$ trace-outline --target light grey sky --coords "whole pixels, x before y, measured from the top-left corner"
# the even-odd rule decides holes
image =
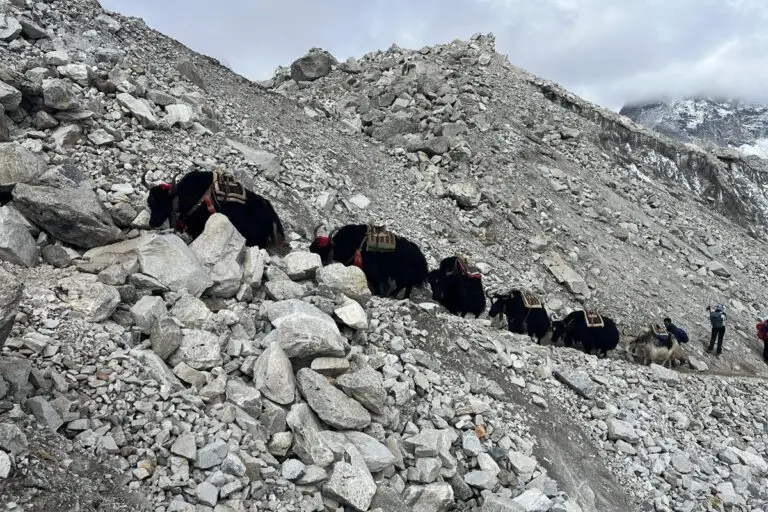
[[[258,80],[269,78],[278,65],[288,65],[312,47],[322,47],[341,60],[388,47],[393,43],[409,48],[467,38],[475,32],[495,33],[498,53],[507,54],[512,63],[558,83],[585,98],[617,111],[626,102],[667,95],[713,94],[768,102],[768,0],[217,0],[100,0],[104,8],[144,19],[148,25],[198,51],[219,59],[247,78]]]

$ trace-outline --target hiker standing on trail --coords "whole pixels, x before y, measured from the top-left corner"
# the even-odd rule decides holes
[[[710,320],[712,328],[710,344],[707,350],[708,352],[712,352],[717,339],[717,348],[716,355],[721,356],[723,340],[725,332],[725,323],[727,316],[724,310],[724,306],[722,304],[718,304],[713,311],[709,305],[706,309],[710,314]]]

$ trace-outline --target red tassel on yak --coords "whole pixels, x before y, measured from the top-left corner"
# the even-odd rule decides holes
[[[354,254],[353,259],[353,265],[358,267],[359,268],[363,268],[362,252],[359,248]]]

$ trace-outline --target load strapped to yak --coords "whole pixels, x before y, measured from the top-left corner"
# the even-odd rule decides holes
[[[467,255],[462,253],[456,253],[456,261],[454,270],[447,273],[449,275],[457,272],[465,276],[477,279],[481,278],[481,274],[477,266],[472,263]]]
[[[604,321],[602,317],[597,310],[591,309],[584,309],[583,311],[587,328],[593,328],[604,327]]]
[[[363,268],[363,260],[362,255],[363,251],[370,253],[390,253],[394,252],[397,246],[396,242],[397,238],[395,234],[388,230],[385,226],[369,223],[366,228],[366,234],[357,250],[355,252],[351,261],[352,265]],[[332,240],[336,230],[329,236]]]
[[[527,290],[521,290],[521,295],[524,307],[528,309],[539,309],[543,308],[543,304],[538,296],[531,292]]]
[[[221,210],[222,204],[228,202],[243,204],[247,204],[247,190],[243,183],[239,181],[230,173],[220,168],[212,170],[213,176],[212,182],[201,198],[194,204],[192,208],[185,212],[181,212],[179,206],[179,197],[174,194],[172,205],[172,210],[169,222],[178,232],[186,232],[186,226],[184,222],[184,218],[189,216],[201,206],[205,206],[209,214],[213,214]],[[173,182],[170,188],[175,188],[175,177]]]
[[[367,228],[366,237],[364,241],[364,245],[367,252],[394,252],[396,248],[396,236],[384,226],[380,225],[369,224]]]

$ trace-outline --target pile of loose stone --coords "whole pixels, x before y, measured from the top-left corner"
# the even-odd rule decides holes
[[[625,483],[660,511],[727,510],[756,510],[768,505],[768,416],[763,405],[768,396],[762,379],[684,374],[653,364],[649,367],[638,367],[619,360],[601,360],[556,349],[533,359],[530,366],[540,375],[548,375],[554,370],[554,378],[542,382],[544,394],[555,398],[571,414],[581,419],[602,452],[610,454],[613,468]]]
[[[197,504],[224,510],[323,510],[346,504],[357,510],[425,510],[471,509],[482,502],[508,510],[576,510],[530,454],[535,443],[520,416],[484,386],[466,385],[465,376],[441,369],[440,359],[414,346],[425,334],[412,319],[383,319],[388,301],[377,301],[374,311],[365,311],[371,296],[361,270],[337,264],[321,267],[318,255],[296,250],[283,258],[270,257],[261,249],[244,247],[244,240],[224,216],[216,214],[190,247],[174,235],[150,234],[88,251],[73,269],[60,273],[54,289],[27,284],[12,333],[5,343],[7,353],[0,357],[5,395],[12,400],[12,414],[21,415],[20,405],[46,427],[65,435],[91,454],[116,457],[119,468],[133,477],[128,487],[140,490],[166,511],[195,510]],[[0,439],[5,479],[24,468],[29,454],[19,431],[4,423]]]
[[[671,313],[695,336],[702,300],[728,300],[732,335],[750,340],[754,316],[766,306],[764,247],[684,193],[652,180],[675,164],[645,148],[603,144],[608,130],[558,106],[495,53],[491,35],[413,51],[395,47],[340,64],[324,51],[314,50],[260,88],[149,29],[140,20],[108,15],[90,0],[0,3],[0,204],[0,245],[0,455],[0,476],[17,495],[0,493],[18,509],[45,508],[38,480],[73,475],[65,494],[76,500],[81,457],[100,458],[123,477],[116,486],[94,470],[89,476],[104,487],[134,489],[156,510],[401,510],[570,511],[595,509],[594,502],[566,494],[540,455],[541,439],[519,397],[538,412],[571,418],[592,437],[597,461],[605,458],[638,502],[653,503],[657,510],[754,509],[765,505],[765,394],[759,381],[643,369],[618,359],[599,361],[569,349],[531,346],[527,339],[488,329],[487,322],[449,317],[432,303],[371,299],[361,271],[336,265],[324,268],[305,249],[314,221],[382,220],[423,247],[431,265],[458,249],[471,253],[491,289],[521,284],[540,293],[552,312],[563,313],[582,303],[607,307],[629,334],[650,316]],[[294,250],[282,259],[248,247],[220,214],[210,219],[205,234],[190,245],[176,235],[148,232],[142,173],[151,181],[222,164],[276,204]],[[30,418],[69,439],[58,463],[48,465],[29,426]],[[736,366],[756,358],[746,342],[728,340],[725,359]]]

